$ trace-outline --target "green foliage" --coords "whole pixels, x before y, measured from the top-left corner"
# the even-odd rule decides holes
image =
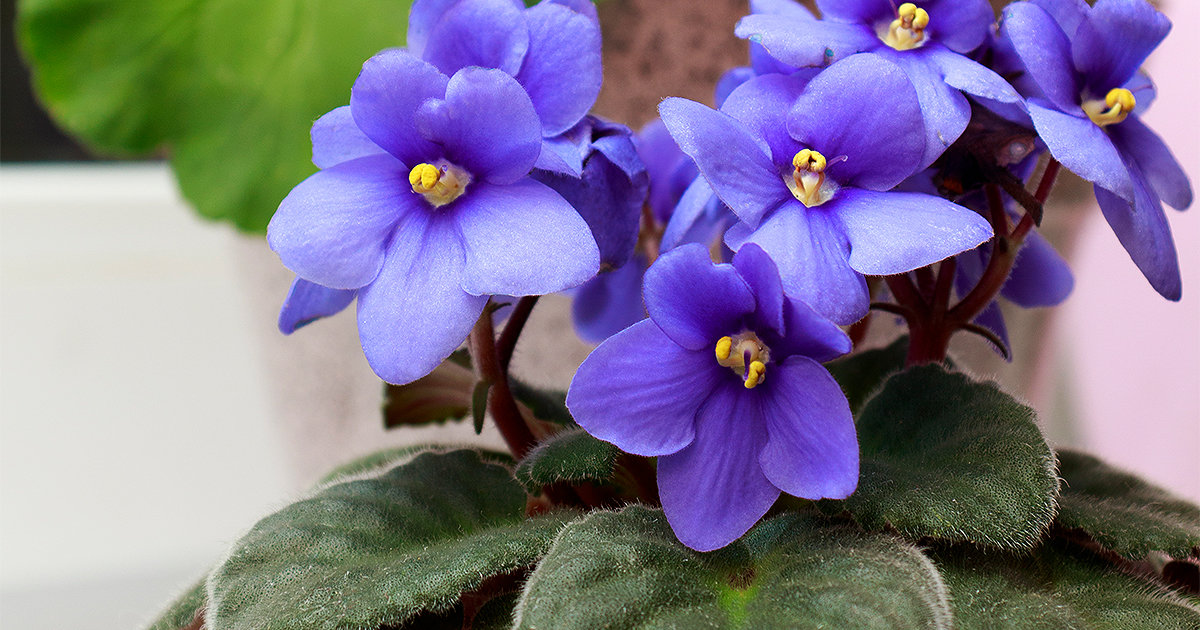
[[[404,44],[408,0],[341,0],[334,2],[207,0],[156,0],[148,3],[113,0],[24,0],[20,3],[17,28],[20,45],[32,68],[36,91],[59,123],[101,153],[133,156],[167,148],[184,195],[206,217],[230,221],[244,231],[261,232],[288,190],[316,169],[310,163],[309,127],[318,116],[348,102],[350,88],[364,61],[381,49]]]
[[[206,580],[202,579],[184,592],[174,601],[166,609],[146,630],[180,630],[192,623],[198,610],[205,605],[207,595],[206,590]]]
[[[531,451],[518,465],[515,472],[517,479],[531,492],[536,492],[541,486],[562,482],[607,481],[613,474],[619,450],[613,445],[595,438],[579,428],[567,429],[548,438]]]
[[[957,629],[962,630],[1056,630],[1087,629],[1151,630],[1200,628],[1200,611],[1177,596],[1135,578],[1113,572],[1095,559],[1074,555],[1047,544],[1032,554],[1021,556],[999,553],[987,553],[966,548],[937,552],[934,557],[950,590]]]
[[[857,421],[862,460],[858,490],[843,504],[866,527],[877,530],[889,525],[911,537],[930,537],[1007,548],[1033,548],[1054,518],[1058,485],[1054,456],[1034,422],[1034,412],[1002,392],[993,384],[975,382],[961,374],[951,373],[936,365],[913,368],[890,378],[879,393],[867,403]]]
[[[880,387],[888,377],[904,368],[908,349],[908,339],[905,335],[885,348],[868,350],[829,362],[825,366],[835,378],[846,395],[852,412],[857,415],[867,401]]]
[[[465,367],[453,360],[447,360],[425,376],[413,382],[403,385],[386,385],[383,410],[383,422],[387,429],[403,426],[417,426],[435,423],[444,423],[449,420],[461,420],[472,411],[472,389],[476,383],[476,378],[469,366]]]
[[[797,514],[787,514],[761,523],[745,537],[720,551],[704,554],[689,550],[677,541],[661,512],[635,506],[620,512],[596,512],[564,529],[530,578],[517,608],[517,628],[589,629],[602,627],[677,628],[950,628],[950,614],[944,588],[935,568],[916,548],[890,536],[864,533]]]
[[[1060,503],[1058,523],[1065,527],[1081,529],[1102,545],[1130,559],[1143,559],[1150,551],[1161,551],[1176,557],[1186,556],[1200,546],[1200,508],[1134,476],[1109,466],[1092,456],[1072,451],[1059,451],[1060,473],[1064,480]]]
[[[570,513],[555,513],[531,519],[524,518],[526,496],[505,467],[487,462],[476,451],[460,450],[443,454],[426,452],[379,475],[330,485],[260,521],[235,547],[210,579],[209,625],[214,630],[335,629],[368,628],[401,623],[423,611],[437,613],[452,610],[462,594],[479,586],[486,578],[532,564],[543,554]]]
[[[566,406],[566,392],[538,389],[514,378],[510,378],[510,388],[515,399],[526,406],[537,419],[563,425],[575,425],[574,420]]]

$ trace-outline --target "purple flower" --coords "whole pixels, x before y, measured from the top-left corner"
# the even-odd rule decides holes
[[[350,106],[333,110],[313,125],[314,162],[323,169],[302,182],[284,199],[269,226],[268,241],[285,265],[305,281],[330,289],[356,290],[359,337],[369,362],[379,376],[392,383],[407,383],[429,372],[464,340],[491,294],[520,295],[551,293],[580,284],[598,271],[599,252],[587,224],[558,193],[527,177],[542,147],[542,126],[526,92],[512,77],[498,70],[471,67],[447,77],[430,64],[402,50],[390,50],[368,60],[353,87]],[[314,300],[328,305],[330,294]]]
[[[736,35],[762,44],[772,57],[796,67],[820,67],[862,52],[881,56],[900,66],[914,85],[924,114],[926,137],[922,166],[928,166],[963,133],[970,119],[970,104],[962,92],[987,99],[1005,102],[1019,102],[1020,96],[1000,76],[964,55],[982,46],[995,20],[987,0],[925,0],[897,5],[891,0],[817,0],[824,20],[813,20],[802,7],[786,13],[779,5],[789,4],[789,0],[773,0],[752,5],[754,12],[737,23]],[[770,12],[756,5],[769,5]]]
[[[630,453],[658,457],[658,483],[665,515],[682,543],[702,552],[726,546],[758,521],[782,492],[809,499],[847,497],[857,486],[859,457],[853,421],[843,391],[819,363],[849,351],[851,343],[842,331],[803,304],[784,295],[774,263],[757,247],[742,248],[731,264],[712,264],[704,246],[689,243],[661,256],[646,274],[644,293],[649,317],[603,342],[578,369],[568,393],[567,404],[576,420],[589,433]]]
[[[451,75],[461,69],[474,66],[499,69],[516,78],[528,94],[539,117],[545,142],[537,161],[537,168],[579,176],[581,165],[577,155],[572,160],[570,143],[555,140],[578,124],[594,104],[601,86],[601,36],[595,8],[589,0],[545,0],[527,9],[521,0],[417,0],[410,11],[407,44],[409,51],[431,63],[445,74]]]
[[[1014,3],[1005,9],[1001,30],[1026,67],[1039,92],[1030,96],[1027,109],[1037,132],[1057,161],[1094,184],[1096,199],[1119,240],[1151,285],[1163,296],[1174,301],[1181,297],[1181,281],[1176,251],[1161,203],[1183,210],[1192,203],[1192,190],[1185,173],[1160,138],[1140,121],[1137,113],[1154,94],[1145,78],[1138,74],[1139,66],[1170,30],[1169,20],[1142,0],[1099,0],[1094,7],[1072,0],[1042,0]]]
[[[897,67],[877,56],[861,55],[836,63],[806,84],[801,78],[769,74],[752,80],[732,93],[720,113],[685,99],[669,98],[659,107],[662,118],[682,149],[691,156],[712,188],[742,221],[726,232],[726,242],[734,251],[751,242],[763,248],[779,267],[785,290],[835,322],[848,325],[867,313],[869,298],[864,275],[887,275],[907,272],[975,247],[992,236],[991,226],[974,212],[935,196],[887,191],[920,169],[925,137],[919,104],[911,84]]]

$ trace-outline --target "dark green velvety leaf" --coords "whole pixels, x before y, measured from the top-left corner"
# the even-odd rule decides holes
[[[908,339],[905,335],[885,348],[868,350],[829,362],[825,366],[838,382],[846,396],[853,414],[857,415],[867,401],[882,385],[888,376],[902,370],[905,365],[908,348]]]
[[[514,471],[517,478],[532,493],[544,485],[562,482],[605,481],[612,476],[619,450],[613,445],[595,438],[579,428],[565,430],[550,437],[526,455]]]
[[[575,423],[566,406],[566,392],[539,389],[513,378],[510,378],[510,388],[515,399],[527,407],[537,419],[564,425],[574,425]]]
[[[1031,554],[1018,555],[963,548],[939,551],[933,554],[949,589],[957,629],[962,630],[1167,630],[1200,629],[1200,611],[1177,595],[1135,578],[1115,572],[1095,559],[1063,550],[1047,544]]]
[[[1200,546],[1200,508],[1130,474],[1107,465],[1095,457],[1081,453],[1063,450],[1058,453],[1063,484],[1058,521],[1064,527],[1081,529],[1102,545],[1130,559],[1142,559],[1152,551],[1161,551],[1175,557],[1187,556]]]
[[[208,619],[213,630],[340,629],[374,628],[384,624],[399,625],[423,611],[438,613],[453,609],[462,594],[479,586],[486,578],[532,564],[547,550],[553,537],[574,514],[563,512],[525,519],[526,495],[505,467],[486,462],[477,451],[461,450],[447,453],[421,453],[409,461],[377,475],[332,484],[260,521],[235,547],[211,578],[212,596]]]
[[[206,579],[201,579],[200,581],[181,594],[152,624],[148,626],[147,630],[181,630],[188,627],[195,620],[197,613],[205,604],[207,595],[206,590]]]
[[[384,426],[389,429],[404,426],[416,426],[464,419],[472,410],[472,392],[477,380],[471,369],[451,360],[447,360],[425,376],[413,382],[403,385],[385,384],[383,415]]]
[[[409,460],[417,454],[425,451],[444,453],[448,451],[463,449],[475,449],[484,461],[499,464],[511,468],[515,463],[511,455],[507,453],[474,447],[469,445],[418,444],[386,449],[368,454],[345,463],[332,470],[319,480],[318,485],[352,476],[357,476],[366,473],[378,473]]]
[[[950,628],[950,615],[943,585],[933,565],[918,550],[897,538],[829,525],[817,518],[791,513],[765,521],[740,540],[719,551],[702,555],[679,544],[661,512],[637,506],[618,512],[597,512],[565,528],[527,583],[517,608],[517,628],[591,629],[596,628],[685,628],[689,629],[770,628]]]
[[[862,460],[858,489],[843,504],[867,528],[878,529],[890,525],[910,537],[933,537],[1005,548],[1032,548],[1053,520],[1058,486],[1054,457],[1034,421],[1035,412],[1002,392],[993,384],[975,382],[963,374],[948,372],[939,366],[922,366],[897,374],[867,403],[857,421]]]
[[[184,195],[206,217],[230,221],[245,231],[262,231],[286,192],[313,171],[308,131],[317,116],[348,102],[350,88],[364,61],[382,48],[403,45],[409,0],[344,0],[329,2],[206,0],[156,0],[148,3],[113,0],[23,0],[19,6],[17,36],[32,69],[36,91],[59,123],[100,152],[129,156],[167,148]]]

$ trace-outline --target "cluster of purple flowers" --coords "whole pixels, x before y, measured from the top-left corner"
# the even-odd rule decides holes
[[[662,102],[658,120],[634,136],[627,128],[588,115],[600,88],[600,35],[595,9],[588,0],[546,0],[528,9],[520,0],[416,0],[409,20],[408,49],[386,50],[366,62],[346,106],[331,111],[312,127],[313,161],[320,169],[284,199],[270,226],[269,243],[297,278],[279,318],[285,333],[356,302],[361,343],[372,368],[389,383],[408,383],[428,373],[463,342],[491,296],[538,295],[575,288],[575,316],[581,336],[601,343],[576,374],[566,402],[581,427],[633,454],[656,456],[663,509],[681,541],[698,550],[718,549],[739,537],[765,514],[781,492],[810,499],[847,497],[858,483],[858,449],[847,400],[820,363],[852,350],[840,327],[864,318],[870,306],[867,277],[904,274],[958,255],[960,293],[966,293],[981,276],[994,228],[965,195],[939,194],[932,182],[948,147],[962,136],[979,107],[1037,132],[1039,150],[1013,160],[1012,172],[1025,175],[1042,150],[1096,185],[1096,196],[1117,236],[1155,288],[1168,298],[1179,298],[1179,266],[1160,203],[1183,209],[1192,201],[1189,184],[1168,149],[1138,118],[1154,91],[1138,67],[1170,27],[1144,0],[1022,0],[1006,8],[999,30],[987,0],[817,0],[821,20],[792,0],[754,0],[735,33],[751,41],[751,65],[730,71],[716,88],[717,109],[675,97]],[[1032,240],[1003,295],[1025,306],[1057,304],[1071,289],[1070,272],[1044,241]],[[994,306],[980,314],[980,323],[1004,333]]]

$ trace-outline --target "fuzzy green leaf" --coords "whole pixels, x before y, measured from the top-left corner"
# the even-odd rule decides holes
[[[194,620],[199,610],[206,605],[206,579],[202,579],[184,592],[174,601],[166,609],[152,624],[148,626],[147,630],[180,630],[190,625]]]
[[[905,365],[908,347],[908,339],[905,335],[885,348],[868,350],[829,362],[825,366],[841,387],[847,398],[852,412],[857,415],[869,398],[879,389],[889,376],[902,370]]]
[[[359,478],[324,486],[310,496],[262,520],[235,545],[230,555],[210,578],[209,627],[214,630],[345,629],[397,625],[425,610],[436,613],[452,610],[462,594],[479,586],[486,578],[532,564],[545,552],[554,536],[573,513],[554,513],[532,519],[524,518],[526,495],[505,467],[487,462],[476,451],[460,450],[447,453],[425,453],[373,477]]]
[[[261,232],[287,192],[313,171],[308,130],[319,115],[348,102],[350,88],[364,61],[382,48],[403,45],[409,0],[341,0],[334,2],[207,0],[156,0],[150,3],[113,0],[23,0],[19,5],[17,30],[21,47],[32,68],[36,91],[58,122],[99,152],[121,155],[145,154],[166,147],[184,195],[206,217],[230,221],[245,231]]]
[[[1147,630],[1200,628],[1200,611],[1178,596],[1135,578],[1117,573],[1094,559],[1045,545],[1030,555],[1018,556],[964,548],[938,551],[933,556],[950,591],[957,629],[962,630]]]
[[[531,492],[536,492],[541,486],[562,482],[605,481],[612,476],[619,450],[613,445],[595,438],[579,428],[565,430],[550,437],[527,454],[517,467],[515,473],[518,480]]]
[[[790,513],[761,523],[742,539],[717,552],[701,554],[679,544],[661,512],[636,506],[620,512],[598,512],[566,527],[528,581],[517,608],[516,628],[590,629],[595,628],[866,628],[950,628],[950,612],[943,585],[933,565],[917,550],[897,538],[828,525],[813,517]]]
[[[1064,480],[1057,523],[1065,527],[1083,530],[1098,543],[1130,559],[1142,559],[1152,551],[1161,551],[1175,557],[1185,557],[1200,547],[1200,508],[1130,474],[1111,467],[1094,457],[1082,453],[1059,450],[1060,473]]]
[[[993,384],[975,382],[961,374],[948,372],[938,366],[922,366],[894,375],[866,405],[857,421],[862,460],[858,489],[843,504],[866,527],[877,530],[889,525],[911,537],[930,537],[1008,548],[1033,548],[1055,515],[1058,486],[1054,456],[1034,422],[1035,412],[1002,392]]]

